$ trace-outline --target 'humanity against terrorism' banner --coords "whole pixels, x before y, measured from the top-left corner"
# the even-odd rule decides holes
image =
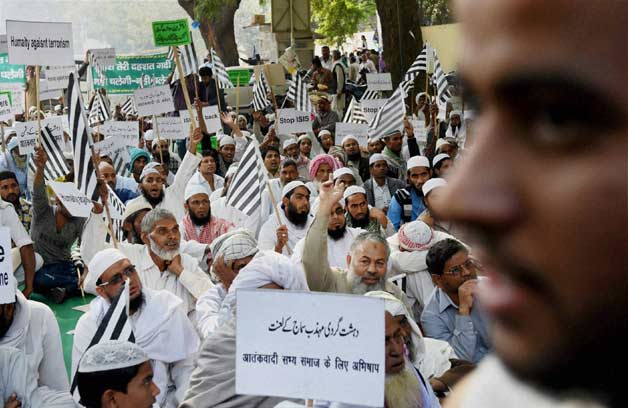
[[[161,54],[116,56],[116,64],[103,69],[103,77],[99,77],[97,70],[92,66],[92,72],[94,80],[94,87],[98,89],[104,87],[108,94],[132,94],[137,88],[164,85],[173,67],[173,62],[167,58],[167,53],[159,53]]]

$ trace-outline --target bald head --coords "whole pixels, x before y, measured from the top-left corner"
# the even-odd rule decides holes
[[[114,167],[110,164],[101,160],[98,167],[100,175],[109,186],[114,190],[116,186],[116,173]]]

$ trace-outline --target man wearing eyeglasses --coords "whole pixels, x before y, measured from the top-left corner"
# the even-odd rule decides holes
[[[75,330],[72,357],[72,374],[76,373],[79,362],[90,343],[109,307],[111,301],[117,297],[125,284],[129,284],[129,313],[136,344],[142,348],[153,362],[154,382],[161,391],[156,397],[158,405],[164,407],[174,407],[178,405],[188,388],[190,375],[194,367],[193,357],[200,345],[200,341],[192,323],[187,316],[183,301],[178,297],[166,290],[152,290],[143,286],[136,267],[122,251],[114,248],[107,248],[97,253],[89,263],[87,276],[84,284],[86,291],[99,295],[90,304],[90,309],[78,321]]]
[[[424,310],[421,316],[421,322],[426,336],[437,339],[447,341],[452,347],[459,358],[476,363],[482,359],[490,350],[490,343],[488,335],[486,318],[478,307],[476,299],[477,282],[477,263],[470,257],[468,249],[458,241],[451,239],[445,239],[432,246],[428,252],[426,262],[428,269],[436,288],[426,303]]]

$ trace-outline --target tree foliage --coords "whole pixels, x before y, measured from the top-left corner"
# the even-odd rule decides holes
[[[353,34],[359,31],[360,25],[375,15],[376,8],[374,0],[311,0],[312,18],[318,25],[316,31],[326,37],[327,40],[333,43],[338,44],[342,43],[345,37]]]

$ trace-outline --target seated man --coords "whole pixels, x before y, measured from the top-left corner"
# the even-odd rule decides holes
[[[200,185],[206,189],[209,195],[223,187],[225,182],[224,178],[216,174],[217,167],[218,155],[215,150],[205,150],[201,152],[202,159],[199,164],[197,172],[193,175],[188,183],[188,187],[191,184],[196,184]]]
[[[30,201],[26,200],[21,189],[15,173],[8,171],[0,171],[0,198],[4,201],[13,205],[14,209],[17,214],[20,221],[28,233],[30,233],[30,229],[32,216],[32,205]]]
[[[333,186],[333,182],[330,180],[322,184],[317,213],[305,239],[302,261],[309,287],[312,291],[331,292],[362,295],[369,291],[384,290],[391,293],[406,304],[407,299],[401,290],[395,285],[386,281],[386,275],[388,268],[389,248],[387,242],[379,233],[363,232],[354,239],[347,256],[348,270],[333,268],[329,265],[327,245],[327,230],[332,209],[342,196],[343,189],[342,185]]]
[[[404,188],[405,184],[401,181],[387,176],[388,170],[388,164],[385,156],[376,152],[369,159],[370,179],[364,182],[363,187],[366,191],[368,204],[373,207],[377,208],[387,213],[392,198],[398,190]]]
[[[282,200],[280,206],[279,215],[280,219],[278,220],[276,215],[272,216],[262,225],[259,236],[259,248],[262,250],[274,250],[285,255],[291,254],[297,243],[300,239],[304,237],[312,221],[312,217],[310,213],[310,191],[306,185],[299,181],[292,181],[285,186],[282,191]]]
[[[129,156],[130,154],[129,170],[131,174],[131,177],[126,177],[118,176],[117,178],[122,188],[126,188],[133,191],[137,190],[140,182],[140,177],[144,167],[150,160],[150,154],[146,150],[135,147],[130,149]]]
[[[105,161],[101,161],[98,166],[100,175],[104,180],[104,181],[115,193],[121,201],[125,204],[130,200],[135,198],[140,194],[135,190],[131,190],[118,186],[116,172],[113,166]]]
[[[319,154],[310,161],[309,168],[309,181],[307,185],[310,190],[312,197],[318,196],[319,192],[319,188],[322,183],[328,180],[330,175],[340,167],[336,159],[330,155],[326,154]]]
[[[129,313],[136,344],[142,348],[153,362],[154,382],[161,391],[156,399],[160,407],[177,407],[188,387],[190,374],[194,366],[194,356],[199,346],[199,339],[192,324],[186,315],[186,310],[180,299],[167,291],[148,289],[135,266],[127,256],[117,249],[109,248],[98,253],[89,264],[89,271],[85,280],[85,289],[91,293],[97,293],[97,297],[91,301],[89,311],[81,316],[76,325],[72,355],[72,373],[76,373],[81,361],[113,299],[118,296],[127,278],[129,287]]]
[[[160,390],[153,380],[153,369],[148,355],[142,348],[131,342],[119,340],[107,340],[99,343],[87,350],[80,360],[76,376],[78,391],[81,396],[80,403],[87,408],[131,407],[140,408],[151,408],[156,401],[156,396],[160,394]]]
[[[292,160],[284,160],[281,164],[279,175],[279,178],[269,180],[270,187],[272,192],[275,203],[281,199],[281,194],[284,187],[289,183],[296,180],[299,177],[297,164]],[[267,186],[264,186],[261,196],[262,203],[261,206],[261,213],[263,217],[274,215],[274,210],[271,197]]]
[[[258,407],[271,408],[284,399],[262,396],[237,395],[235,391],[236,315],[236,299],[238,290],[259,288],[293,290],[308,290],[302,274],[294,263],[284,256],[271,251],[263,251],[256,255],[238,274],[231,285],[222,305],[219,318],[220,322],[215,332],[206,338],[198,355],[196,367],[190,378],[190,385],[181,408],[210,407]]]
[[[226,178],[227,171],[234,162],[235,155],[236,151],[236,142],[233,137],[227,135],[223,135],[218,142],[219,148],[219,161],[217,170],[217,174],[218,174]]]
[[[433,204],[444,190],[443,187],[447,186],[446,180],[441,178],[432,178],[425,183],[422,188],[423,196],[423,200],[425,207],[425,209],[418,218],[432,227],[436,231],[440,231],[455,236],[460,235],[461,232],[459,227],[455,224],[449,221],[444,220],[437,216],[432,210],[435,206]]]
[[[356,175],[352,169],[347,167],[341,167],[333,172],[333,178],[334,182],[340,182],[344,184],[345,188],[358,184],[357,182]]]
[[[395,231],[392,223],[382,211],[376,208],[370,208],[368,204],[366,192],[363,187],[351,186],[344,191],[344,199],[346,203],[346,212],[347,226],[355,228],[360,228],[366,231],[380,234],[385,237],[393,235]]]
[[[261,151],[261,155],[263,160],[266,171],[267,177],[270,180],[275,179],[279,177],[279,168],[281,161],[281,157],[278,149],[272,146],[268,146]]]
[[[6,149],[0,156],[0,171],[10,171],[16,175],[21,191],[26,192],[26,198],[29,198],[28,193],[28,185],[27,181],[28,167],[28,156],[19,154],[19,141],[14,129],[5,129],[5,142]]]
[[[369,159],[362,156],[361,150],[357,138],[351,135],[349,135],[343,138],[341,145],[347,157],[347,166],[355,171],[360,177],[363,183],[370,177],[369,170]]]
[[[392,221],[396,230],[404,223],[416,220],[421,213],[425,210],[423,199],[422,186],[431,178],[431,168],[428,158],[421,156],[415,156],[409,159],[407,165],[408,168],[407,173],[408,187],[398,190],[394,195],[390,203],[387,215]]]
[[[469,255],[468,249],[461,243],[453,239],[445,239],[432,246],[427,255],[426,261],[428,269],[437,288],[427,301],[421,317],[421,321],[426,336],[448,341],[453,348],[459,358],[476,363],[480,361],[490,350],[490,340],[488,336],[487,323],[484,314],[479,310],[476,297],[477,285],[477,264]]]
[[[167,174],[167,179],[166,181],[168,185],[172,184],[175,176],[181,163],[180,159],[176,155],[172,156],[169,149],[170,145],[170,141],[165,139],[161,139],[154,138],[151,143],[152,162],[161,163],[165,170],[165,174]]]

